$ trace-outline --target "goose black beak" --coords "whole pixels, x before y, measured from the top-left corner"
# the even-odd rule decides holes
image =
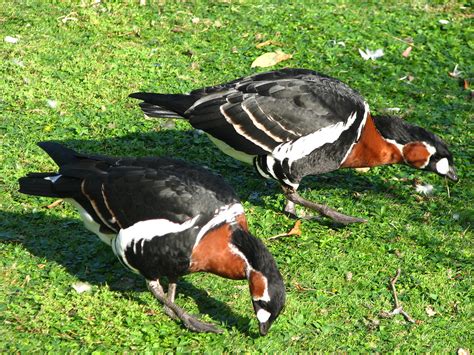
[[[259,323],[259,331],[261,336],[263,336],[267,335],[268,332],[271,325],[271,322],[268,322],[268,321],[264,323]]]
[[[455,182],[459,180],[458,175],[457,177],[456,170],[453,168],[455,167],[450,167],[448,173],[446,175],[449,179]]]

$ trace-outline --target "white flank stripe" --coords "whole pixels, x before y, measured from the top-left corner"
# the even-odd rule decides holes
[[[51,181],[54,184],[62,175],[59,174],[59,175],[45,177],[44,179],[47,180]]]
[[[228,123],[232,125],[233,127],[237,132],[248,140],[260,147],[269,152],[271,151],[271,148],[262,143],[250,136],[243,130],[241,125],[235,124],[230,116],[225,112],[224,107],[226,104],[220,106],[220,111]]]
[[[205,234],[216,226],[225,222],[229,223],[234,221],[235,217],[244,213],[244,210],[242,205],[238,203],[234,203],[236,204],[229,205],[222,207],[217,211],[215,216],[202,227],[197,236],[194,248],[198,245],[200,241]]]
[[[96,222],[94,220],[90,214],[78,203],[72,199],[68,198],[64,200],[72,205],[77,209],[84,224],[87,229],[95,234],[105,243],[110,246],[112,243],[112,239],[117,235],[113,234],[106,234],[100,232],[100,225]]]
[[[286,158],[290,159],[288,160],[290,168],[293,162],[308,155],[316,149],[326,144],[333,143],[340,137],[343,132],[350,128],[355,121],[357,116],[357,112],[350,115],[346,123],[340,122],[330,126],[325,127],[317,131],[302,137],[294,141],[281,144],[274,149],[272,153],[275,158],[282,161]]]
[[[283,140],[279,137],[275,135],[268,131],[267,130],[262,124],[258,122],[257,118],[252,114],[246,105],[247,104],[245,103],[249,101],[244,101],[241,105],[243,109],[247,114],[250,119],[257,129],[258,129],[264,133],[269,137],[275,141],[278,142],[283,142]]]
[[[262,308],[260,308],[257,312],[257,318],[260,323],[264,323],[267,322],[271,315],[271,313]]]
[[[155,219],[138,222],[127,228],[120,230],[113,243],[112,248],[114,252],[128,267],[136,272],[139,272],[128,263],[125,257],[125,250],[135,241],[134,250],[136,254],[136,246],[139,242],[144,243],[144,241],[153,239],[155,237],[160,237],[172,233],[178,233],[191,228],[199,217],[199,214],[193,218],[181,224],[172,222],[165,219]]]

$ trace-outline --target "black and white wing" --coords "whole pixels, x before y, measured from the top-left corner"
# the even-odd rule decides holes
[[[355,91],[336,79],[330,78],[309,70],[297,69],[286,69],[278,71],[257,74],[225,84],[193,91],[189,95],[198,98],[183,114],[194,127],[202,130],[236,150],[252,155],[268,154],[282,143],[293,141],[322,129],[339,123],[346,124],[354,114],[362,117],[366,109],[363,98]]]

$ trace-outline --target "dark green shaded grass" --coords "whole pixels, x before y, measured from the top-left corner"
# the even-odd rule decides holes
[[[458,1],[436,6],[425,2],[382,3],[345,2],[278,4],[272,2],[154,3],[139,7],[136,1],[116,3],[18,1],[0,7],[1,60],[0,177],[0,286],[0,349],[8,351],[97,351],[151,350],[244,351],[451,351],[473,348],[473,266],[472,102],[460,79],[447,75],[458,64],[463,78],[472,79],[472,22],[468,5]],[[161,313],[161,307],[146,290],[143,280],[122,268],[109,249],[84,229],[75,212],[67,206],[45,209],[50,200],[19,195],[16,179],[31,171],[55,170],[54,164],[34,144],[42,140],[58,140],[83,151],[120,155],[169,155],[197,162],[218,171],[233,185],[244,202],[252,232],[264,240],[276,258],[287,284],[287,307],[266,338],[259,338],[245,281],[237,282],[202,274],[186,276],[180,284],[177,303],[226,329],[223,335],[193,334]],[[364,174],[345,170],[304,180],[302,195],[369,219],[368,224],[337,228],[328,222],[302,221],[302,236],[268,241],[270,236],[290,230],[294,222],[281,214],[285,201],[277,185],[257,178],[252,169],[221,154],[204,136],[192,131],[186,122],[145,121],[136,104],[126,96],[133,91],[181,92],[251,74],[250,63],[261,53],[279,48],[274,45],[258,50],[255,45],[268,39],[283,43],[280,48],[294,57],[278,66],[311,68],[339,78],[360,91],[378,114],[391,107],[399,107],[404,118],[440,134],[450,145],[462,181],[454,185],[436,176],[400,167],[381,167]],[[407,324],[401,316],[383,320],[379,312],[394,308],[388,282],[399,266],[403,272],[396,286],[403,306],[419,323]],[[376,61],[364,62],[356,49],[384,48],[385,56]],[[414,191],[413,180],[434,185],[435,194],[423,198]],[[91,293],[77,294],[70,286],[79,280],[92,284]],[[401,57],[407,36],[415,42],[409,58]],[[2,42],[7,35],[21,38],[17,45]],[[58,101],[56,110],[47,106],[47,99]],[[412,82],[398,80],[407,74],[415,77]],[[429,305],[437,313],[431,318],[425,310]],[[62,15],[78,19],[62,23]],[[450,23],[442,26],[438,20],[447,19]]]

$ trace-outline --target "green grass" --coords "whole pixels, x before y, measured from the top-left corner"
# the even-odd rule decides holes
[[[150,2],[140,7],[137,2],[81,1],[11,1],[0,7],[1,62],[0,133],[0,346],[3,351],[142,351],[147,350],[210,351],[418,351],[453,352],[460,348],[474,350],[473,300],[473,123],[471,91],[463,88],[461,79],[448,76],[456,64],[473,85],[472,7],[462,2],[388,1],[382,2],[344,1],[279,3],[274,1],[206,2]],[[336,229],[326,222],[302,221],[302,237],[266,242],[280,266],[287,286],[287,306],[267,337],[259,338],[246,283],[226,280],[206,274],[189,275],[180,282],[177,302],[191,312],[200,313],[226,330],[222,335],[191,333],[164,315],[141,279],[124,269],[106,246],[83,228],[77,214],[68,206],[44,209],[52,200],[19,195],[17,179],[28,172],[55,169],[53,162],[34,144],[40,140],[58,140],[83,151],[121,155],[168,155],[196,161],[219,172],[233,185],[244,202],[252,232],[264,240],[290,229],[294,222],[281,213],[285,201],[277,184],[259,179],[252,169],[221,154],[205,137],[194,133],[186,122],[146,121],[135,102],[126,96],[133,91],[182,92],[255,72],[249,65],[259,54],[279,48],[294,57],[278,65],[311,68],[343,80],[366,96],[374,112],[397,106],[406,119],[440,134],[451,146],[461,182],[448,185],[442,178],[404,167],[379,167],[362,174],[346,170],[304,180],[302,195],[338,208],[347,213],[368,218],[369,223]],[[397,284],[401,304],[419,323],[410,325],[400,316],[384,320],[379,313],[394,306],[388,283],[399,266],[403,272]],[[435,193],[430,197],[418,196],[413,187],[414,179],[434,185]],[[383,48],[386,56],[374,61],[363,61],[357,50]],[[91,293],[77,294],[70,286],[79,280],[92,284]],[[409,36],[415,45],[408,59],[401,56]],[[256,49],[255,45],[269,38],[282,44]],[[3,42],[5,35],[19,38],[17,45]],[[57,108],[48,107],[46,100],[57,100]],[[436,313],[432,318],[425,311],[430,305]],[[410,82],[398,79],[408,74],[415,78]],[[74,18],[63,23],[64,15]]]

